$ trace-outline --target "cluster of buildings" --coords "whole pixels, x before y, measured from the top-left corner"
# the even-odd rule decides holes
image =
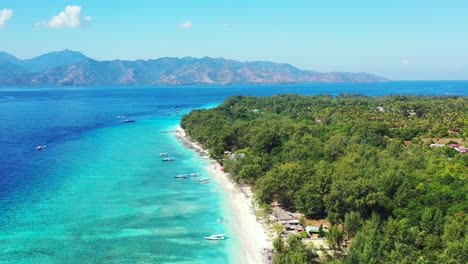
[[[282,235],[287,236],[293,234],[300,235],[301,232],[305,231],[310,238],[317,238],[320,231],[320,227],[314,226],[305,226],[301,225],[300,220],[295,217],[291,214],[278,206],[272,207],[273,213],[270,220],[279,222],[279,223],[283,224],[284,228]],[[324,226],[323,229],[324,232],[327,232],[328,230],[326,226]]]

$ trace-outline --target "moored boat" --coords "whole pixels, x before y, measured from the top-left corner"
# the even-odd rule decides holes
[[[132,123],[136,121],[132,119],[131,119],[127,119],[122,122],[127,123]]]
[[[170,157],[165,157],[167,158],[163,158],[162,161],[168,162],[169,161],[174,161],[174,158]]]
[[[213,234],[209,236],[205,236],[204,239],[209,240],[224,240],[225,238],[225,234]]]
[[[188,176],[184,174],[180,174],[180,175],[175,176],[175,178],[188,178]]]
[[[38,150],[42,150],[48,146],[46,145],[39,145],[41,146],[37,146],[36,149]]]

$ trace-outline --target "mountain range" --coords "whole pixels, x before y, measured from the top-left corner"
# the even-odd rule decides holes
[[[193,84],[228,84],[271,83],[342,82],[384,82],[388,79],[367,73],[329,72],[324,73],[299,69],[289,64],[261,61],[243,62],[221,58],[212,58],[208,57],[200,58],[185,57],[181,58],[162,58],[151,60],[140,60],[132,61],[126,60],[98,61],[90,58],[79,52],[67,50],[52,52],[30,59],[23,60],[4,52],[0,52],[0,86],[33,85],[132,85],[137,84],[141,85],[154,84],[174,85]]]

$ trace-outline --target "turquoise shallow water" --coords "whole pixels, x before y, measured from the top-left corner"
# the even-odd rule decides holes
[[[468,82],[394,82],[381,84],[316,84],[260,85],[153,87],[0,87],[0,218],[0,263],[234,263],[238,263],[239,244],[230,222],[220,224],[215,221],[220,216],[229,219],[232,212],[225,206],[227,197],[215,183],[203,185],[192,178],[176,180],[173,176],[183,173],[199,172],[207,178],[206,161],[200,160],[197,154],[185,148],[172,135],[157,132],[175,128],[181,117],[175,114],[178,107],[182,115],[194,108],[213,106],[223,101],[227,96],[239,94],[266,95],[281,93],[315,94],[320,93],[336,94],[353,92],[374,95],[401,93],[412,94],[468,94]],[[226,233],[229,239],[222,241],[205,241],[203,236],[219,232]],[[168,152],[175,158],[174,162],[161,162],[160,152]],[[124,124],[116,115],[125,115],[138,121],[134,123]],[[35,146],[48,144],[44,151],[36,151]]]
[[[235,247],[236,241],[226,224],[216,222],[217,217],[223,216],[222,193],[215,184],[199,184],[197,178],[175,179],[176,174],[199,172],[206,178],[206,161],[201,161],[193,151],[185,150],[172,134],[156,133],[174,127],[174,121],[146,120],[135,123],[96,129],[80,135],[78,145],[71,141],[60,146],[58,152],[63,152],[63,166],[56,167],[53,173],[57,177],[54,184],[38,186],[35,197],[29,196],[29,202],[20,203],[7,223],[3,226],[0,238],[2,242],[0,260],[21,263],[66,263],[87,261],[121,263],[140,262],[209,263],[230,263],[229,247]],[[220,242],[203,240],[203,236],[219,232],[228,234],[232,239]],[[159,152],[168,152],[175,158],[175,162],[161,162]]]

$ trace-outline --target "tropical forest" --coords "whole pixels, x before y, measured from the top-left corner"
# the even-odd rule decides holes
[[[318,256],[315,249],[307,246],[297,239],[282,240],[280,236],[274,242],[275,251],[273,263],[467,263],[468,256],[468,154],[463,153],[468,142],[468,98],[455,96],[431,96],[397,95],[374,97],[353,94],[327,95],[296,95],[290,94],[265,97],[231,96],[215,108],[194,110],[182,118],[181,125],[190,137],[208,149],[211,156],[223,165],[231,180],[252,186],[257,202],[268,209],[274,201],[284,208],[300,212],[308,219],[327,219],[331,225],[326,236],[332,252]]]

